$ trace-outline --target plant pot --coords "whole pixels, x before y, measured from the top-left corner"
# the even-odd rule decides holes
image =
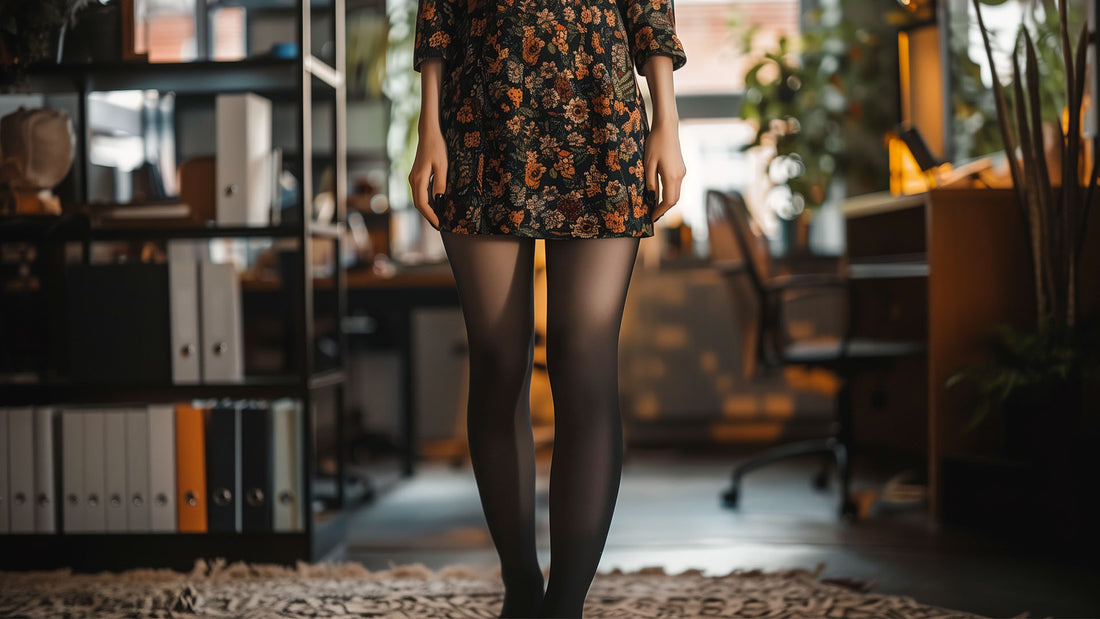
[[[1018,388],[1002,407],[1005,452],[1007,456],[1037,464],[1066,438],[1071,428],[1066,426],[1079,419],[1083,404],[1081,382],[1070,380],[1065,383],[1047,384]]]
[[[1020,506],[1024,521],[1037,528],[1035,537],[1052,542],[1063,548],[1076,544],[1086,543],[1095,547],[1098,538],[1086,517],[1096,500],[1094,496],[1098,469],[1093,453],[1097,445],[1095,431],[1084,422],[1084,382],[1080,372],[1075,372],[1065,380],[1017,389],[1002,407],[1005,455],[1027,465],[1028,472],[1020,482],[1031,486],[1030,502]]]

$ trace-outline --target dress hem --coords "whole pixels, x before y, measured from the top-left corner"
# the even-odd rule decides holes
[[[611,234],[599,234],[592,236],[560,235],[538,235],[523,233],[515,231],[509,232],[504,232],[499,230],[495,230],[487,232],[464,232],[451,228],[440,226],[437,231],[466,236],[489,236],[523,238],[542,240],[598,239],[603,238],[649,238],[655,236],[655,233],[651,231],[636,235],[615,233]]]

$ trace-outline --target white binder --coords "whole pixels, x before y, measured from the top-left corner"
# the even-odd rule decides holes
[[[172,239],[167,242],[169,276],[172,365],[173,382],[180,384],[193,384],[201,381],[200,362],[200,331],[198,310],[199,302],[198,273],[198,244],[193,239]]]
[[[176,489],[175,468],[176,464],[175,445],[175,406],[170,405],[149,405],[147,413],[148,427],[150,503],[150,530],[156,532],[177,532]]]
[[[126,489],[126,444],[125,411],[114,409],[104,412],[104,454],[106,522],[106,531],[121,532],[127,530]]]
[[[208,260],[201,260],[199,269],[201,288],[202,369],[204,382],[234,382],[243,380],[243,354],[241,317],[240,286],[235,267],[232,263],[214,263]]]
[[[82,530],[86,532],[104,532],[107,526],[105,463],[105,412],[98,410],[89,410],[83,413],[83,450],[84,512]]]
[[[29,407],[10,408],[8,412],[9,421],[7,450],[8,454],[10,507],[9,526],[11,533],[35,533],[35,519],[33,506],[34,490],[34,424],[33,409]]]
[[[218,95],[216,99],[216,151],[217,222],[223,225],[268,225],[270,218],[271,197],[272,107],[269,100],[251,93]]]
[[[34,410],[34,508],[35,531],[39,533],[56,533],[56,505],[53,427],[54,409],[50,407],[39,407]]]
[[[272,402],[272,418],[273,490],[273,530],[278,531],[300,531],[303,527],[303,510],[302,483],[303,473],[299,443],[300,405],[298,401],[286,398]]]
[[[133,532],[144,532],[149,530],[150,518],[149,495],[149,483],[150,473],[148,416],[146,409],[132,409],[125,412],[126,440],[125,452],[126,456],[126,501],[127,530]]]
[[[86,494],[84,490],[84,468],[85,464],[84,451],[84,416],[89,413],[79,410],[63,410],[61,420],[62,427],[61,446],[62,489],[62,528],[65,533],[77,533],[85,530],[85,506]]]
[[[0,534],[8,533],[10,529],[9,512],[10,496],[8,490],[8,427],[8,409],[0,407],[0,448],[3,452],[0,456]]]

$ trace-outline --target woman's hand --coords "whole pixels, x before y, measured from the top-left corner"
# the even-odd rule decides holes
[[[652,214],[652,220],[656,221],[679,201],[682,182],[686,172],[686,166],[683,159],[679,140],[678,123],[655,122],[646,139],[643,166],[646,177],[646,188],[656,192],[658,188],[658,175],[660,179],[660,200]]]
[[[425,130],[422,126],[409,179],[415,206],[434,228],[439,229],[439,219],[429,200],[429,195],[435,196],[435,200],[439,199],[446,190],[447,154],[444,138],[438,128]]]
[[[421,66],[422,84],[422,101],[418,129],[419,140],[409,178],[414,205],[436,230],[439,230],[439,219],[431,204],[440,199],[446,190],[446,184],[448,160],[445,140],[442,134],[439,118],[439,93],[443,67],[439,59],[431,59],[423,62]],[[436,197],[429,201],[429,195]]]
[[[660,179],[660,200],[651,215],[652,220],[656,221],[679,201],[682,181],[687,172],[681,150],[679,138],[679,121],[673,89],[673,59],[666,55],[654,55],[647,60],[642,68],[650,92],[654,110],[651,128],[644,145],[643,164],[646,188],[658,192],[658,175]]]

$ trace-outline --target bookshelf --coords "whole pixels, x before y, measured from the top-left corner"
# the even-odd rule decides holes
[[[134,567],[169,567],[188,570],[199,557],[289,564],[328,557],[340,544],[352,509],[373,496],[369,481],[349,474],[344,438],[347,343],[342,323],[347,311],[347,280],[341,257],[347,195],[345,0],[197,0],[196,23],[209,24],[202,14],[215,6],[278,14],[293,22],[298,53],[296,58],[259,57],[233,61],[209,61],[207,27],[196,28],[200,52],[198,61],[177,63],[115,62],[37,66],[14,94],[39,95],[70,114],[77,138],[73,168],[57,190],[63,204],[63,215],[0,216],[0,243],[30,243],[39,249],[42,280],[65,277],[67,248],[78,247],[81,263],[89,263],[92,244],[99,242],[166,243],[179,239],[279,239],[290,243],[290,281],[283,281],[291,296],[286,347],[293,371],[248,374],[240,381],[191,384],[138,382],[123,376],[112,382],[77,382],[57,371],[27,372],[0,380],[0,407],[94,405],[106,408],[218,399],[247,400],[295,399],[300,405],[297,449],[303,469],[304,518],[299,531],[193,532],[63,532],[59,491],[55,493],[56,533],[0,533],[0,570],[71,568],[79,571],[118,570]],[[292,124],[276,118],[274,132],[291,124],[293,147],[283,163],[298,179],[297,204],[284,208],[281,222],[275,225],[161,225],[156,222],[103,228],[83,208],[92,199],[89,115],[94,93],[130,90],[172,92],[183,101],[209,107],[216,94],[252,92],[291,112]],[[318,471],[315,452],[316,404],[323,391],[332,409],[330,454],[335,470]],[[329,174],[335,205],[330,219],[315,221],[313,201],[322,173]],[[318,306],[329,310],[326,342],[335,350],[326,366],[319,363],[316,326]],[[325,286],[314,286],[313,248],[331,243],[333,267],[324,276]],[[327,33],[328,59],[320,58],[313,40],[319,19]],[[328,126],[318,126],[315,112],[323,105]],[[51,336],[50,355],[62,356],[64,343],[55,346]],[[63,328],[50,313],[49,328]]]

